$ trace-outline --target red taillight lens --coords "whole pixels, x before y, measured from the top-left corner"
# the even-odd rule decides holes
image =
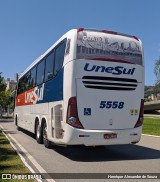
[[[142,126],[143,122],[144,106],[144,101],[142,98],[141,102],[140,109],[139,117],[136,124],[135,124],[134,128],[141,126]]]
[[[77,32],[80,32],[84,30],[84,28],[79,28],[78,27]]]
[[[103,30],[101,31],[105,33],[117,35],[118,33],[113,31],[107,30]]]
[[[122,63],[135,64],[126,60],[115,59],[109,58],[97,57],[93,58],[95,57],[91,58],[87,58],[86,60],[93,60],[102,61],[106,61],[115,62]]]
[[[79,122],[77,107],[77,102],[76,97],[71,97],[68,102],[68,106],[67,113],[66,123],[67,123],[72,126],[76,128],[84,129],[84,128],[80,121]]]
[[[139,38],[137,36],[133,36],[133,38],[139,41]]]

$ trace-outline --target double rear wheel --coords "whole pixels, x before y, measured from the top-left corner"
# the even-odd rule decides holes
[[[36,137],[37,143],[41,143],[39,144],[43,143],[46,148],[51,148],[51,146],[52,146],[50,141],[48,140],[47,129],[47,125],[45,121],[42,125],[41,127],[39,123],[39,121],[36,125]]]
[[[43,142],[45,147],[47,148],[51,148],[51,143],[48,139],[47,132],[47,127],[46,123],[44,123],[42,129],[43,127]]]

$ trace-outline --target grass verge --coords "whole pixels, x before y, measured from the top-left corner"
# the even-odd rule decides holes
[[[13,119],[13,116],[0,116],[0,119]]]
[[[2,174],[8,174],[12,173],[17,174],[15,173],[24,174],[29,174],[31,173],[25,166],[17,154],[12,147],[9,142],[6,138],[4,134],[0,130],[0,181],[2,177]],[[23,181],[24,182],[34,182],[35,180],[20,179],[4,180],[3,178],[3,182],[10,182],[8,181],[17,182],[17,181],[19,182]]]
[[[160,136],[160,118],[144,118],[142,132],[143,134],[147,134]]]

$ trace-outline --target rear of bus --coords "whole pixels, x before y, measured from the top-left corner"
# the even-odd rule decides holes
[[[77,30],[77,38],[75,48],[75,59],[68,63],[72,66],[73,70],[70,86],[71,92],[67,91],[68,95],[67,99],[66,120],[67,125],[66,136],[66,143],[70,145],[83,145],[90,146],[103,145],[126,144],[139,142],[141,136],[143,117],[144,80],[144,68],[142,42],[137,37],[105,30],[103,31],[84,29],[82,28]]]

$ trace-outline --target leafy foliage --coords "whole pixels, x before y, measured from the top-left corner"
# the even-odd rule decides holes
[[[159,91],[160,89],[160,57],[159,59],[155,61],[154,72],[156,76],[157,79],[156,82],[154,91],[156,95]]]
[[[159,59],[155,61],[154,70],[154,74],[156,75],[157,81],[160,81],[160,57]]]
[[[6,84],[2,81],[5,79],[1,76],[2,72],[0,72],[0,93],[4,91],[5,91],[6,87]]]
[[[152,94],[154,94],[154,86],[145,86],[144,91],[144,97],[146,98]]]
[[[0,94],[0,104],[3,108],[10,104],[10,100],[11,90],[5,90],[7,91],[2,91]]]
[[[4,108],[8,105],[10,104],[10,96],[12,91],[10,90],[6,90],[6,85],[4,81],[4,77],[3,79],[2,74],[0,71],[0,105],[3,109]]]

